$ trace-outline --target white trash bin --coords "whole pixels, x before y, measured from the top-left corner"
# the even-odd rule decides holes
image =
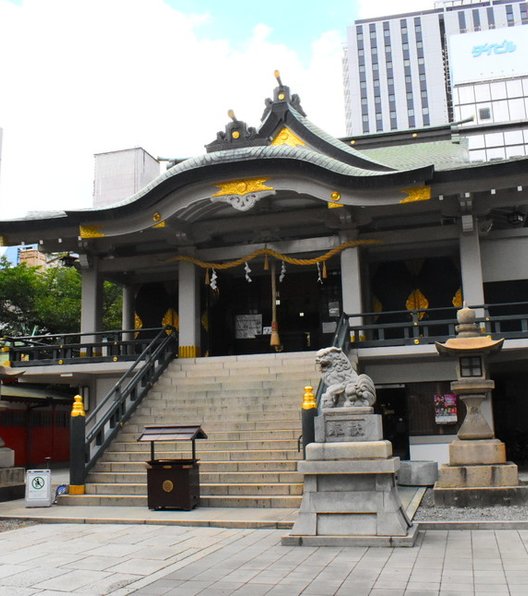
[[[26,477],[25,503],[26,507],[50,507],[53,501],[52,496],[51,473],[51,469],[43,469],[39,470],[27,470]]]

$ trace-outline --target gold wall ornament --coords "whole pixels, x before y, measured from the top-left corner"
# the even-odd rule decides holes
[[[153,222],[158,223],[156,222],[160,222],[162,217],[160,213],[159,212],[155,212],[152,217]]]
[[[452,304],[454,307],[458,309],[462,308],[463,304],[463,299],[462,288],[459,288],[456,292],[452,299]]]
[[[432,190],[430,186],[421,186],[417,187],[409,187],[401,189],[402,193],[406,194],[406,197],[400,200],[400,204],[430,200],[432,197]]]
[[[335,191],[331,193],[330,198],[330,202],[327,203],[328,208],[332,209],[333,208],[339,208],[344,207],[344,205],[339,203],[339,201],[341,201],[342,196],[340,192],[336,191]]]
[[[72,417],[82,416],[83,417],[86,415],[84,407],[83,400],[82,396],[78,395],[77,394],[74,398],[74,402],[72,407],[71,416]]]
[[[267,186],[264,184],[269,180],[266,178],[251,178],[247,179],[233,180],[214,184],[220,190],[211,196],[214,198],[235,195],[243,196],[250,193],[265,191],[270,191],[274,190],[273,187]]]
[[[152,226],[152,228],[157,229],[161,229],[166,228],[166,222],[164,221],[162,221]]]
[[[426,313],[422,310],[426,310],[429,306],[429,302],[425,295],[418,289],[414,289],[409,295],[406,302],[406,309],[409,311],[422,311],[417,313],[419,320],[423,319]]]
[[[90,226],[86,225],[79,225],[79,235],[82,239],[86,239],[97,238],[105,237],[105,234],[101,231],[101,227],[94,225]]]
[[[238,130],[234,130],[233,132],[232,130],[232,138],[236,140],[237,139],[240,137],[240,132]]]
[[[297,146],[305,146],[306,144],[301,138],[290,129],[288,127],[284,126],[275,136],[271,142],[271,145],[277,146],[280,145],[286,145],[294,147]]]
[[[179,330],[179,316],[174,308],[170,307],[165,313],[162,319],[162,326],[166,326],[168,325],[172,326],[178,330]]]

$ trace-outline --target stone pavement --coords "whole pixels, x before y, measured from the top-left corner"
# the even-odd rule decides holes
[[[206,528],[196,528],[161,525],[60,524],[40,524],[0,534],[0,595],[12,596],[77,594],[92,595],[101,594],[151,596],[156,595],[189,596],[197,594],[215,596],[223,594],[285,596],[329,596],[466,595],[525,596],[528,592],[528,530],[424,531],[414,548],[334,548],[287,547],[279,545],[283,530]]]

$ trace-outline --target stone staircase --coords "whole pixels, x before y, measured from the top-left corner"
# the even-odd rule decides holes
[[[320,376],[315,367],[315,352],[306,352],[174,360],[91,471],[87,480],[86,494],[81,496],[65,495],[60,499],[61,504],[76,505],[98,505],[147,506],[146,462],[150,457],[150,444],[136,443],[145,424],[200,424],[209,438],[195,441],[200,463],[201,507],[265,507],[296,508],[300,505],[302,492],[302,476],[296,470],[301,455],[298,451],[298,438],[301,433],[301,408],[304,385],[317,386]],[[160,459],[190,457],[191,443],[157,443],[155,456]]]

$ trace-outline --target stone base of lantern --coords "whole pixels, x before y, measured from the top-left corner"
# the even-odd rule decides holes
[[[435,484],[433,492],[435,505],[442,506],[471,507],[518,504],[528,502],[528,487],[519,485],[518,468],[516,464],[506,461],[506,453],[504,444],[497,439],[487,439],[485,440],[456,440],[449,446],[450,464],[440,466],[438,480]]]

